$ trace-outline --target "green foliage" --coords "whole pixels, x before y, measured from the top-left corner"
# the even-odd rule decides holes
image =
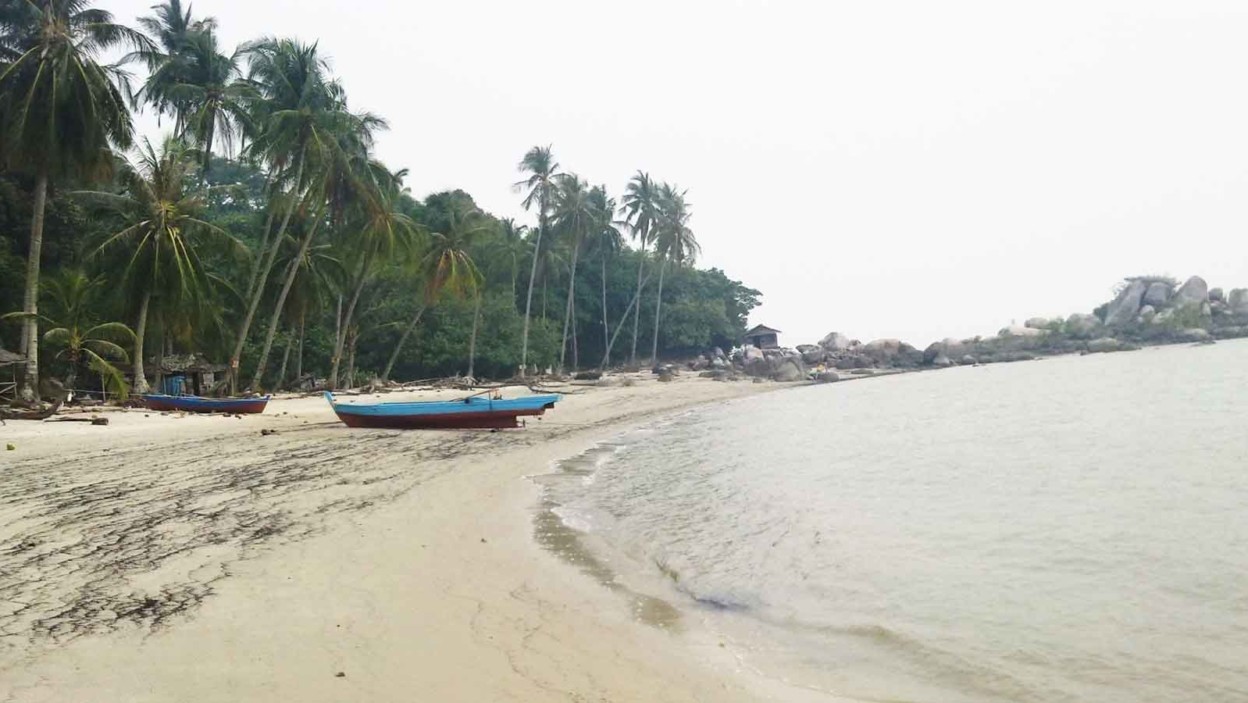
[[[717,271],[691,268],[698,249],[684,191],[637,171],[618,204],[607,189],[561,171],[550,146],[533,148],[520,161],[525,180],[515,184],[534,223],[496,219],[460,189],[414,198],[402,188],[404,172],[387,169],[372,154],[373,133],[386,125],[378,116],[352,111],[316,44],[269,36],[230,50],[221,47],[213,18],[195,18],[183,0],[165,0],[139,23],[148,37],[115,23],[84,0],[0,4],[0,141],[0,313],[21,309],[37,173],[50,176],[40,257],[50,276],[40,296],[53,328],[43,335],[45,371],[67,376],[88,368],[119,389],[125,381],[117,366],[135,346],[154,352],[201,353],[216,361],[239,357],[243,372],[257,376],[271,347],[301,349],[287,369],[323,378],[347,357],[354,356],[357,379],[379,374],[394,354],[394,377],[405,379],[467,373],[478,300],[480,313],[472,367],[479,378],[510,378],[524,362],[544,370],[576,357],[582,366],[598,366],[613,334],[619,336],[610,358],[623,361],[636,319],[638,338],[664,356],[735,344],[761,294]],[[149,72],[136,97],[173,121],[173,135],[159,146],[132,150],[126,74],[96,62],[98,53],[124,45]],[[0,346],[17,347],[17,324],[1,324]],[[141,319],[135,330],[115,321]],[[69,110],[90,104],[93,114]]]

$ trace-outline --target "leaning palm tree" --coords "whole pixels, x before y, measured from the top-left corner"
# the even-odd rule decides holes
[[[112,166],[108,147],[127,148],[132,142],[133,126],[123,93],[129,92],[125,74],[116,66],[99,63],[98,57],[126,43],[139,50],[151,44],[143,35],[113,21],[109,12],[91,8],[88,0],[5,0],[0,6],[0,168],[29,172],[34,178],[33,211],[27,269],[21,351],[27,356],[22,397],[33,401],[38,395],[38,301],[41,250],[49,182],[67,177],[87,181],[106,178]]]
[[[385,123],[373,117],[352,115],[346,108],[345,94],[340,84],[330,79],[328,66],[316,47],[291,40],[265,39],[249,44],[243,51],[249,62],[248,81],[259,96],[253,103],[250,118],[255,132],[247,148],[248,156],[266,161],[273,184],[270,189],[269,215],[264,236],[268,247],[258,257],[246,309],[237,334],[231,361],[231,378],[236,379],[242,352],[264,294],[269,276],[291,220],[297,210],[317,207],[319,203],[305,202],[310,196],[317,201],[323,194],[313,195],[313,169],[327,167],[341,160],[338,154],[343,134],[357,129],[366,132]],[[269,235],[274,222],[278,229]]]
[[[120,193],[89,191],[76,193],[84,201],[117,214],[122,228],[111,234],[95,250],[97,256],[120,250],[124,266],[121,278],[125,290],[138,304],[133,359],[134,390],[145,394],[150,388],[144,375],[143,352],[151,308],[154,301],[161,317],[177,326],[198,310],[212,306],[211,290],[219,284],[203,261],[207,249],[241,259],[247,256],[247,248],[229,233],[203,219],[207,206],[207,190],[196,187],[199,155],[179,140],[168,137],[158,151],[145,139],[134,163],[120,162],[119,173]]]
[[[655,248],[660,268],[650,364],[657,362],[664,276],[668,263],[679,267],[691,263],[700,252],[700,247],[688,224],[691,217],[690,206],[685,197],[687,192],[664,182],[659,188],[657,201],[658,213],[656,224]]]
[[[534,254],[526,300],[522,337],[521,364],[520,372],[523,377],[527,369],[528,343],[531,320],[532,297],[538,269],[538,262],[542,253],[542,239],[547,230],[548,218],[554,194],[555,182],[559,167],[552,153],[552,146],[545,147],[535,146],[526,153],[519,165],[519,171],[530,173],[529,177],[513,185],[518,190],[529,189],[522,203],[525,209],[530,210],[535,204],[538,208],[539,227],[535,239]]]
[[[350,233],[350,238],[342,243],[357,264],[352,278],[351,293],[338,328],[331,363],[329,386],[331,390],[337,387],[338,373],[348,334],[353,325],[358,304],[365,285],[374,277],[379,259],[383,261],[401,250],[410,253],[417,230],[415,223],[405,214],[398,210],[406,170],[391,173],[382,164],[370,161],[365,167],[359,201],[352,204],[351,215],[344,230]]]
[[[516,298],[519,272],[519,262],[529,252],[529,245],[526,240],[527,226],[517,224],[512,218],[501,219],[501,224],[497,255],[510,262],[510,288],[513,305]]]
[[[639,299],[646,280],[643,278],[646,248],[653,240],[655,224],[658,216],[658,188],[648,173],[638,171],[628,183],[622,203],[622,209],[626,222],[630,227],[633,239],[638,242],[638,249],[641,254],[639,258],[636,291],[635,295]],[[636,365],[639,324],[640,304],[634,306],[633,315],[632,345],[628,364]]]
[[[480,212],[476,210],[458,211],[452,210],[449,214],[449,222],[444,232],[429,234],[426,252],[419,259],[417,272],[424,283],[420,303],[414,315],[400,336],[380,378],[383,382],[388,380],[405,344],[428,308],[436,304],[442,296],[447,295],[462,299],[478,295],[483,277],[470,252],[478,236],[487,230],[487,225],[481,221]]]
[[[570,273],[565,308],[559,367],[562,373],[565,363],[569,337],[569,329],[572,325],[573,367],[578,365],[575,334],[573,322],[575,314],[575,288],[579,256],[582,245],[590,230],[595,214],[587,184],[575,174],[564,174],[558,179],[551,223],[571,249]]]

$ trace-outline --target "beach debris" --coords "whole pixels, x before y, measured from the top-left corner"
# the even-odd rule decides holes
[[[6,446],[6,451],[15,451],[17,446],[12,443],[7,443]]]
[[[481,538],[480,541],[480,542],[484,544],[488,542],[487,541],[485,538]]]
[[[345,672],[341,671],[340,671],[335,674],[336,679],[337,678],[345,678],[346,676]]]
[[[262,429],[260,433],[262,437],[263,436],[277,435],[279,432],[273,429]]]

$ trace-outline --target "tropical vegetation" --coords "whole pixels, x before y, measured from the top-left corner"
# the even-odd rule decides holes
[[[716,270],[694,267],[699,251],[688,191],[638,170],[616,200],[606,185],[592,184],[560,164],[551,145],[535,146],[518,158],[517,203],[533,217],[529,223],[496,217],[459,189],[416,198],[405,185],[409,172],[380,162],[374,144],[387,121],[353,105],[318,44],[265,36],[232,49],[222,48],[214,18],[197,16],[180,0],[165,0],[128,28],[90,0],[0,0],[0,314],[0,346],[24,356],[22,394],[29,401],[39,396],[41,376],[80,385],[88,375],[112,391],[149,391],[154,359],[194,353],[227,366],[222,393],[321,384],[334,388],[393,378],[412,379],[457,375],[497,378],[648,362],[737,341],[760,294]],[[145,139],[135,134],[134,113],[146,110],[158,114],[167,133]]]

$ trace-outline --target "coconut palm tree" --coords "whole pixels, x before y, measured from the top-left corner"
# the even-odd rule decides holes
[[[538,269],[538,262],[542,253],[542,239],[547,230],[548,218],[554,195],[556,177],[559,173],[559,165],[554,159],[551,144],[545,147],[535,146],[526,153],[518,167],[521,172],[530,173],[529,177],[513,185],[517,190],[528,189],[522,204],[527,211],[537,205],[538,211],[539,227],[535,238],[534,254],[526,300],[522,339],[521,362],[521,376],[527,371],[528,343],[531,320],[532,297]]]
[[[208,197],[207,189],[197,187],[199,154],[176,138],[167,138],[158,151],[145,139],[134,162],[121,161],[117,171],[122,193],[83,191],[75,194],[84,201],[117,214],[122,228],[108,236],[95,250],[96,255],[122,251],[124,264],[122,282],[131,299],[138,301],[133,360],[134,390],[144,394],[150,389],[143,370],[143,351],[152,303],[156,301],[161,317],[175,325],[183,324],[196,310],[211,306],[210,290],[221,283],[203,262],[206,247],[243,260],[248,254],[245,245],[224,230],[203,219]]]
[[[66,269],[44,280],[42,285],[48,314],[42,320],[51,327],[43,334],[43,341],[48,348],[59,348],[55,358],[64,359],[68,367],[63,386],[71,391],[75,389],[78,373],[84,367],[99,374],[106,387],[124,398],[128,390],[122,373],[109,360],[124,361],[128,359],[125,349],[117,343],[125,344],[133,340],[133,332],[125,325],[117,322],[97,324],[92,317],[92,313],[106,287],[103,277],[90,278],[80,270]],[[19,312],[3,315],[0,319],[22,319],[26,313]]]
[[[657,202],[658,215],[655,225],[655,249],[659,262],[660,272],[658,286],[651,359],[652,365],[657,361],[664,275],[669,262],[679,267],[692,263],[700,251],[700,246],[688,224],[691,217],[691,208],[685,197],[688,192],[664,182],[659,188]]]
[[[388,380],[403,347],[428,308],[436,304],[442,296],[447,295],[462,299],[478,295],[483,277],[470,252],[479,236],[488,230],[488,225],[482,221],[480,210],[451,210],[448,215],[449,222],[444,231],[430,234],[426,250],[418,261],[418,273],[423,282],[422,301],[397,343],[381,376],[382,381]]]
[[[371,131],[385,124],[371,115],[354,115],[346,109],[345,93],[340,84],[329,78],[327,65],[315,44],[309,45],[292,40],[264,39],[245,46],[242,53],[249,59],[248,81],[258,96],[252,105],[251,118],[255,132],[247,151],[248,155],[266,162],[274,183],[271,189],[269,227],[276,221],[279,226],[271,238],[266,230],[267,251],[261,253],[248,304],[237,335],[231,360],[232,378],[236,377],[243,349],[263,296],[277,253],[296,210],[320,205],[305,201],[313,187],[313,170],[319,167],[323,171],[344,160],[340,153],[345,135],[358,130],[360,139],[371,140]],[[314,200],[325,194],[322,188]],[[294,272],[288,271],[288,282]]]
[[[525,238],[529,228],[523,225],[517,224],[512,218],[506,218],[501,220],[497,255],[510,261],[510,286],[512,301],[516,299],[520,261],[529,251],[529,245]]]
[[[658,216],[658,189],[648,173],[638,171],[628,183],[622,203],[625,222],[630,226],[632,238],[638,243],[638,251],[643,255],[639,257],[636,293],[638,300],[644,287],[645,280],[643,276],[646,258],[644,252],[653,239],[655,223]],[[640,303],[633,308],[632,345],[629,360],[630,365],[636,365],[638,337]]]
[[[571,261],[560,354],[560,372],[564,368],[569,337],[569,329],[572,324],[573,367],[578,366],[574,325],[576,276],[580,251],[596,215],[587,184],[575,174],[562,174],[558,179],[553,208],[552,226],[571,249]]]
[[[593,187],[589,194],[589,206],[591,215],[589,237],[594,252],[598,257],[601,268],[601,299],[604,340],[604,359],[603,366],[609,365],[610,349],[610,330],[607,301],[607,264],[623,247],[623,237],[619,229],[620,223],[615,220],[616,206],[615,200],[609,196],[604,185]]]
[[[351,235],[344,245],[357,263],[352,283],[352,288],[336,338],[329,379],[329,388],[336,389],[339,368],[348,334],[354,322],[356,310],[365,285],[373,278],[379,259],[384,261],[401,249],[410,254],[418,228],[408,216],[397,209],[402,192],[402,180],[407,174],[406,170],[392,173],[378,162],[367,163],[361,201],[353,204],[351,218],[343,230]]]
[[[34,178],[33,207],[23,312],[22,351],[27,357],[22,395],[29,401],[38,398],[38,293],[44,220],[49,182],[64,178],[91,180],[107,178],[112,165],[108,147],[128,148],[132,141],[133,127],[123,94],[129,91],[125,74],[117,66],[101,64],[99,56],[127,44],[138,50],[151,45],[145,36],[113,21],[111,13],[91,7],[89,0],[6,0],[0,10],[0,167],[30,173]]]
[[[139,18],[138,24],[156,40],[150,49],[136,52],[131,56],[147,64],[149,77],[135,98],[152,104],[160,112],[175,117],[175,135],[192,138],[202,150],[205,174],[210,167],[214,147],[218,137],[230,148],[239,126],[247,123],[247,103],[254,93],[250,85],[239,80],[239,52],[227,56],[219,50],[215,19],[194,20],[189,5],[184,11],[181,0],[168,0],[153,7],[154,15]]]

